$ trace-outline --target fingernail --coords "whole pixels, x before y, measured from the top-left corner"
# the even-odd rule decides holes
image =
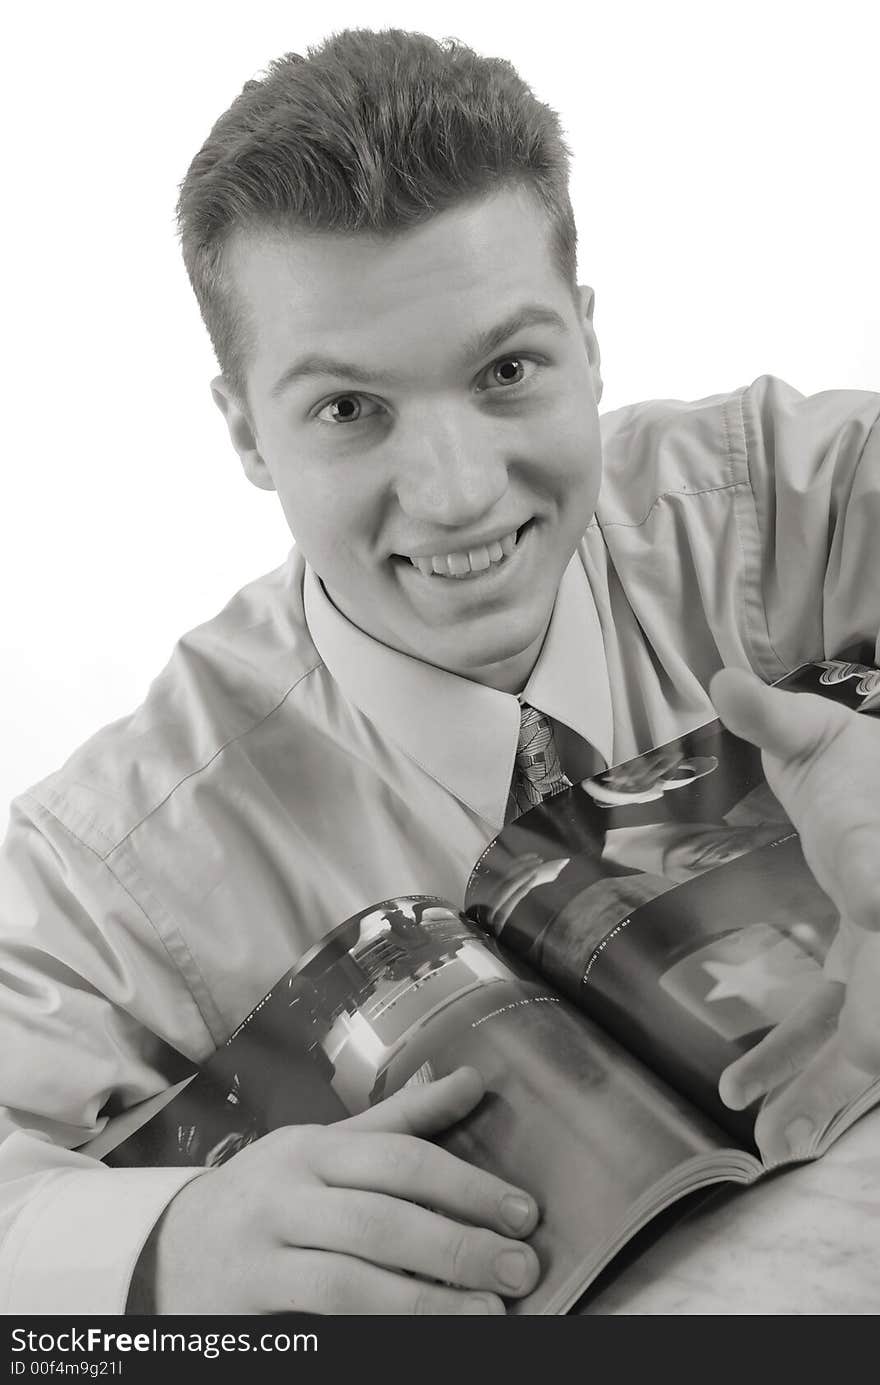
[[[497,1256],[495,1263],[496,1273],[500,1282],[509,1288],[516,1290],[522,1288],[526,1281],[529,1271],[529,1262],[524,1252],[516,1249],[510,1249],[502,1252]]]
[[[814,1134],[815,1127],[812,1121],[805,1117],[798,1117],[786,1126],[784,1133],[792,1155],[796,1155],[803,1152]]]
[[[496,1315],[500,1312],[495,1301],[481,1296],[474,1295],[466,1298],[461,1309],[462,1315]]]
[[[503,1197],[501,1204],[502,1216],[510,1228],[515,1231],[523,1230],[529,1222],[532,1216],[532,1205],[529,1199],[522,1195],[514,1195],[510,1194]]]

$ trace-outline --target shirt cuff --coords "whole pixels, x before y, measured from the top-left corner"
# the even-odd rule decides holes
[[[21,1213],[7,1235],[0,1275],[0,1312],[6,1314],[123,1315],[133,1271],[144,1245],[166,1206],[181,1188],[205,1170],[198,1168],[86,1169],[65,1173],[40,1191],[38,1198]]]

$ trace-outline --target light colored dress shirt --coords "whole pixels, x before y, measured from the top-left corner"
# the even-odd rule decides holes
[[[373,901],[404,893],[436,893],[461,906],[471,866],[503,822],[519,727],[518,699],[424,664],[375,642],[344,619],[295,549],[285,566],[244,588],[217,617],[183,637],[139,710],[99,732],[58,771],[15,801],[0,864],[0,1132],[0,1310],[9,1313],[122,1313],[136,1257],[159,1213],[193,1170],[112,1170],[75,1151],[117,1113],[182,1077],[182,1060],[204,1061],[302,952],[344,918]],[[603,416],[605,475],[598,511],[564,574],[547,638],[523,696],[555,720],[564,766],[575,779],[676,736],[714,716],[705,687],[721,665],[749,667],[769,681],[809,658],[829,656],[862,640],[880,654],[880,395],[848,390],[807,397],[765,376],[746,389],[692,403],[652,401]]]

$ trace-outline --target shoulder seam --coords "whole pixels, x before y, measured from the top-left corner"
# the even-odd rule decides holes
[[[143,918],[163,950],[175,972],[183,979],[187,990],[212,1042],[216,1043],[214,1029],[204,1011],[189,981],[168,946],[166,940],[144,907],[120,878],[106,857],[81,837],[48,806],[28,792],[19,796],[34,802],[40,810],[51,818],[62,832],[97,860]],[[212,995],[199,967],[179,930],[175,928],[175,933],[204,989],[207,996]]]
[[[91,827],[107,842],[106,849],[100,850],[87,841],[65,821],[44,795],[38,792],[40,785],[33,786],[19,796],[37,804],[48,813],[76,840],[104,862],[145,822],[166,803],[183,783],[201,773],[221,754],[231,745],[247,736],[274,715],[303,681],[324,665],[321,659],[301,673],[272,706],[260,717],[226,740],[215,749],[207,759],[177,779],[162,797],[150,807],[118,838],[109,838],[98,822],[92,822]],[[61,799],[61,794],[50,797]]]
[[[733,489],[746,483],[741,480],[728,482],[714,486],[695,488],[667,489],[655,498],[646,514],[638,521],[610,520],[598,519],[600,529],[607,529],[615,527],[637,528],[645,524],[659,504],[666,499],[685,496],[692,497]]]
[[[320,661],[304,671],[279,699],[264,715],[244,729],[226,740],[200,765],[181,776],[161,799],[155,804],[110,847],[107,853],[108,857],[122,846],[133,833],[168,801],[183,783],[203,772],[230,746],[247,736],[273,716],[302,682],[324,664]]]

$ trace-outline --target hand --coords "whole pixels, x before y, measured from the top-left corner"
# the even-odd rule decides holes
[[[770,688],[742,671],[724,670],[713,679],[710,692],[720,717],[734,733],[761,747],[767,780],[799,832],[806,863],[841,914],[840,930],[825,963],[825,981],[807,1001],[722,1074],[719,1091],[726,1105],[739,1110],[763,1095],[768,1096],[756,1122],[755,1139],[768,1164],[804,1156],[835,1114],[880,1075],[880,722],[818,696]]]
[[[155,1309],[158,1314],[261,1314],[294,1311],[324,1314],[504,1314],[502,1295],[518,1298],[533,1288],[540,1274],[535,1251],[517,1240],[533,1230],[538,1212],[530,1196],[419,1137],[439,1132],[467,1114],[485,1094],[482,1080],[474,1069],[463,1068],[434,1083],[402,1091],[360,1115],[328,1126],[290,1126],[274,1131],[186,1185],[170,1203],[154,1232],[150,1252]]]

